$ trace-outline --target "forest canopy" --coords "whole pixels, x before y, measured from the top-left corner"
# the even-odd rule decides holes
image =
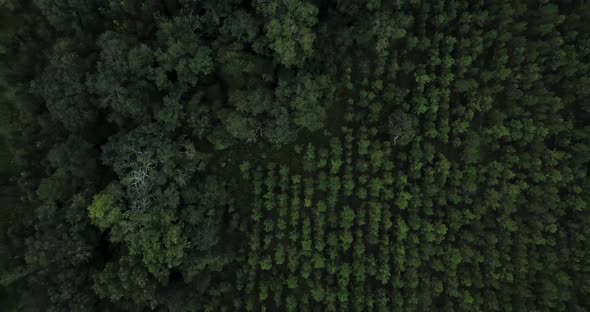
[[[589,311],[590,303],[590,1],[447,0],[443,1],[328,0],[0,0],[0,311]]]

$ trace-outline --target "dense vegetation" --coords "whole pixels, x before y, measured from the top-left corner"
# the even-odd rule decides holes
[[[590,33],[590,1],[540,1],[224,0],[18,0],[0,0],[0,290],[2,311],[585,311],[590,309]]]

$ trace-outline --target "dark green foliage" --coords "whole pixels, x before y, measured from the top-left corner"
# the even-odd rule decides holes
[[[393,144],[402,145],[407,145],[411,143],[412,139],[416,136],[416,132],[413,125],[414,121],[412,116],[406,113],[395,111],[390,117],[388,121],[388,129],[390,138]]]
[[[88,92],[84,84],[85,73],[88,66],[79,54],[74,50],[75,44],[72,40],[66,39],[61,39],[54,44],[53,48],[52,57],[48,60],[49,64],[37,80],[31,81],[33,92],[43,98],[46,104],[48,111],[55,120],[60,122],[69,130],[73,132],[90,125],[95,122],[96,116],[96,109],[92,107],[92,101]]]
[[[280,0],[276,1],[0,0],[0,307],[1,311],[584,311],[590,309],[590,178],[590,78],[590,4],[579,1],[334,1]]]

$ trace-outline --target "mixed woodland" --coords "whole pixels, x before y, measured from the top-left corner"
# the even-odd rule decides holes
[[[0,0],[0,311],[568,311],[590,311],[590,1],[377,0]]]

